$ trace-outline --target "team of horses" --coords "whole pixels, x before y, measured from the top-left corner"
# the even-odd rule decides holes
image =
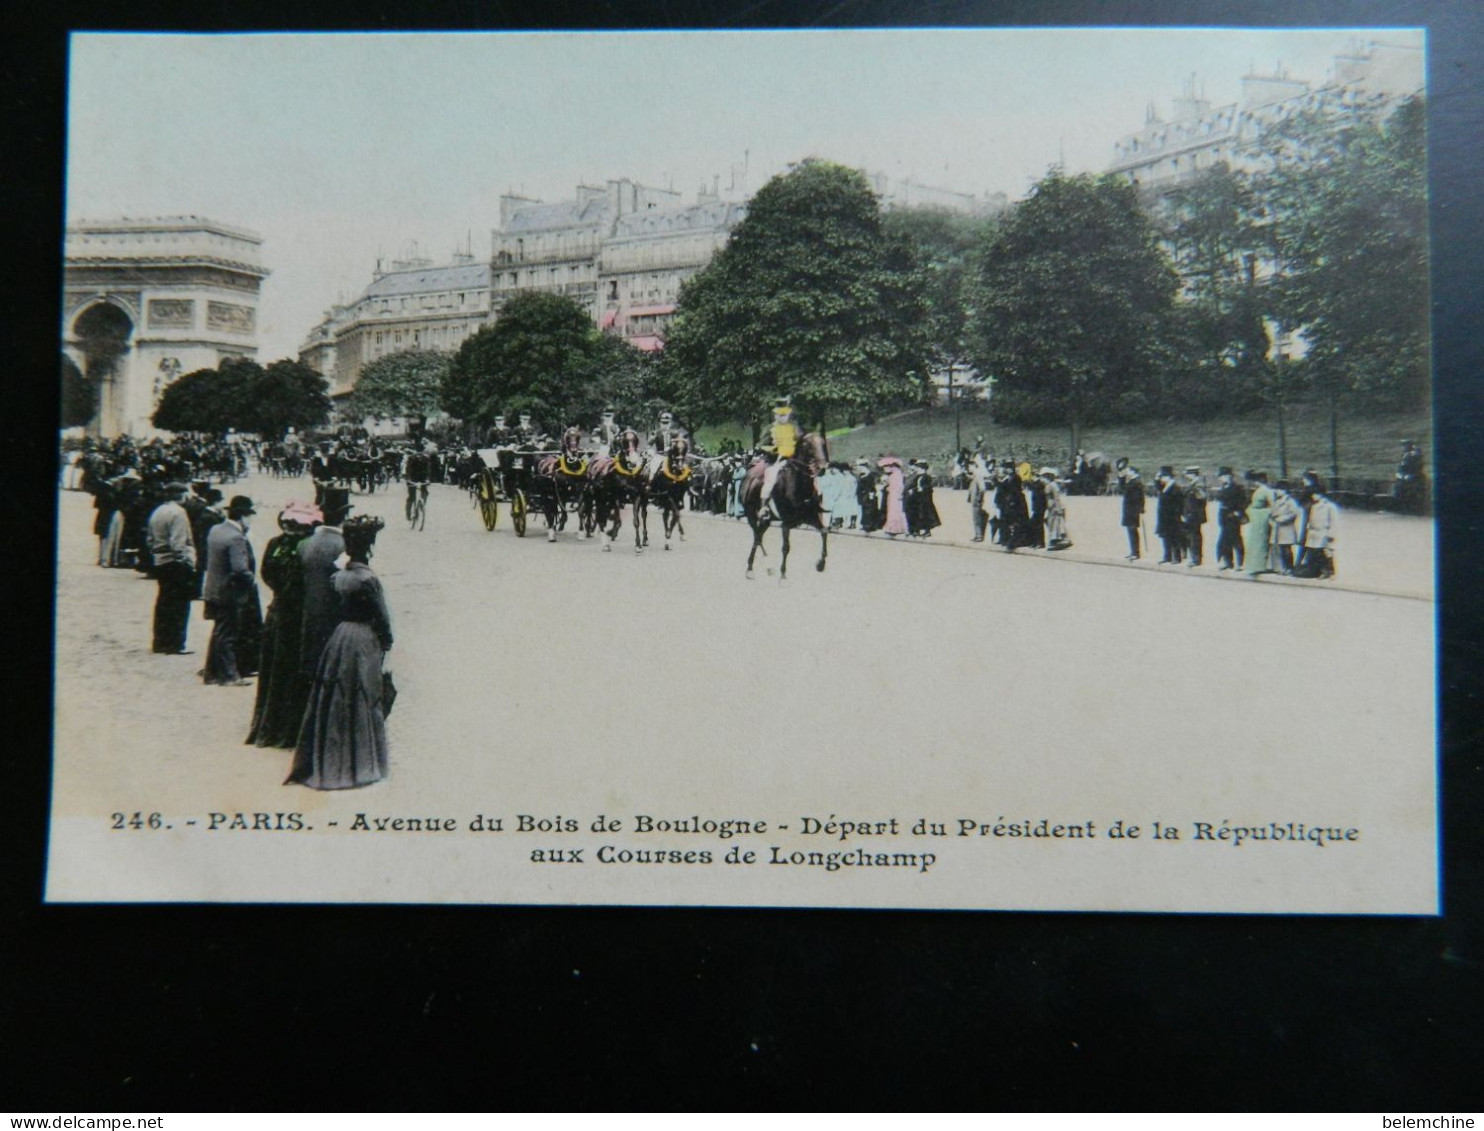
[[[542,513],[546,521],[548,541],[554,541],[572,515],[584,537],[604,536],[603,550],[611,550],[621,531],[625,508],[630,512],[636,554],[648,546],[648,511],[651,506],[660,512],[666,550],[671,549],[671,537],[685,538],[682,516],[695,461],[688,438],[676,435],[664,452],[646,452],[638,433],[627,429],[619,435],[612,455],[583,451],[580,431],[574,428],[564,432],[558,452],[540,454],[534,461],[528,487],[532,507]]]
[[[580,429],[570,428],[563,434],[558,451],[535,454],[526,485],[531,508],[544,514],[548,541],[554,541],[573,515],[583,537],[603,536],[603,550],[610,551],[621,533],[625,509],[629,512],[636,554],[649,545],[648,513],[651,506],[659,511],[667,552],[674,537],[685,540],[683,517],[687,499],[696,497],[698,460],[687,437],[675,436],[664,451],[646,451],[638,433],[631,429],[619,433],[611,455],[584,451]],[[762,499],[766,462],[758,459],[747,469],[740,490],[741,507],[752,534],[745,576],[753,578],[756,556],[768,554],[763,541],[771,526],[779,526],[782,545],[778,573],[785,580],[793,530],[803,525],[820,534],[820,556],[814,568],[823,572],[827,559],[828,527],[817,490],[817,477],[829,464],[824,437],[812,432],[801,437],[794,458],[783,459],[767,506]]]

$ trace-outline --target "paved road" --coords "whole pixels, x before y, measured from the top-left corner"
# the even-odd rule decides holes
[[[1363,849],[1318,854],[1302,869],[1277,869],[1249,848],[1214,862],[1192,849],[1157,882],[1141,847],[1115,868],[1048,856],[980,876],[964,861],[937,888],[864,875],[826,892],[767,884],[754,873],[724,896],[686,878],[602,874],[606,898],[669,902],[867,902],[1020,906],[1193,906],[1212,899],[1213,866],[1242,906],[1418,904],[1417,877],[1432,856],[1432,603],[1307,585],[1201,581],[1182,570],[1106,568],[1025,553],[847,537],[832,539],[828,571],[812,571],[818,537],[799,534],[788,583],[742,577],[749,536],[739,523],[696,515],[675,551],[601,553],[596,542],[485,531],[460,493],[434,486],[426,531],[413,534],[399,521],[400,495],[356,496],[359,510],[389,517],[373,562],[387,590],[397,642],[389,658],[402,694],[390,722],[391,778],[369,789],[333,796],[281,785],[290,754],[244,746],[253,690],[201,686],[199,660],[148,653],[153,584],[95,566],[87,497],[62,492],[59,541],[56,816],[93,820],[114,811],[302,811],[318,821],[371,808],[383,813],[634,814],[789,817],[1097,817],[1323,820],[1371,829]],[[547,880],[469,878],[454,865],[447,880],[409,879],[386,898],[541,899]],[[253,538],[261,552],[277,508],[308,485],[255,477],[241,487],[260,501]],[[273,898],[236,874],[203,882],[226,898]],[[363,878],[332,884],[343,898],[379,898]],[[190,643],[204,653],[208,626],[196,613]]]

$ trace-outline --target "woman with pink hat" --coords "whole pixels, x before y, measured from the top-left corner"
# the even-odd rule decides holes
[[[885,522],[882,528],[888,535],[895,536],[908,533],[904,502],[904,475],[900,459],[892,454],[878,459],[878,466],[882,469],[885,479]]]

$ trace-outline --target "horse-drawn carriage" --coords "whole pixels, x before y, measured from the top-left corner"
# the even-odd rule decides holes
[[[575,515],[585,537],[590,537],[596,527],[595,507],[587,473],[588,457],[567,450],[547,451],[525,448],[500,447],[480,450],[479,454],[485,465],[473,479],[473,491],[486,530],[494,531],[502,505],[509,511],[511,524],[517,536],[525,537],[528,515],[535,511],[545,518],[548,541],[555,541],[558,532],[565,528],[569,515]]]
[[[486,448],[478,453],[484,465],[473,479],[473,493],[486,529],[494,531],[501,508],[508,508],[517,536],[525,536],[527,516],[534,511],[545,516],[548,541],[554,541],[572,515],[585,539],[603,530],[607,550],[617,538],[624,506],[632,509],[636,552],[647,545],[647,508],[655,505],[660,511],[668,550],[671,534],[685,538],[680,515],[690,488],[693,462],[688,440],[678,436],[664,453],[644,453],[638,434],[626,429],[612,453],[583,447],[580,430],[569,429],[557,450],[541,450],[531,446]]]
[[[478,450],[484,465],[474,478],[473,492],[486,530],[495,531],[501,507],[508,509],[512,526],[518,536],[525,536],[534,462],[538,453],[507,447]]]

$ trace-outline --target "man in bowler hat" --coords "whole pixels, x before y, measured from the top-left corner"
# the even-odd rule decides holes
[[[247,537],[247,518],[255,513],[251,499],[245,496],[234,496],[227,505],[225,520],[212,527],[208,537],[208,562],[203,588],[207,614],[213,625],[203,676],[205,683],[226,686],[247,686],[251,681],[243,678],[238,666],[237,649],[245,610],[256,600],[255,557]]]

